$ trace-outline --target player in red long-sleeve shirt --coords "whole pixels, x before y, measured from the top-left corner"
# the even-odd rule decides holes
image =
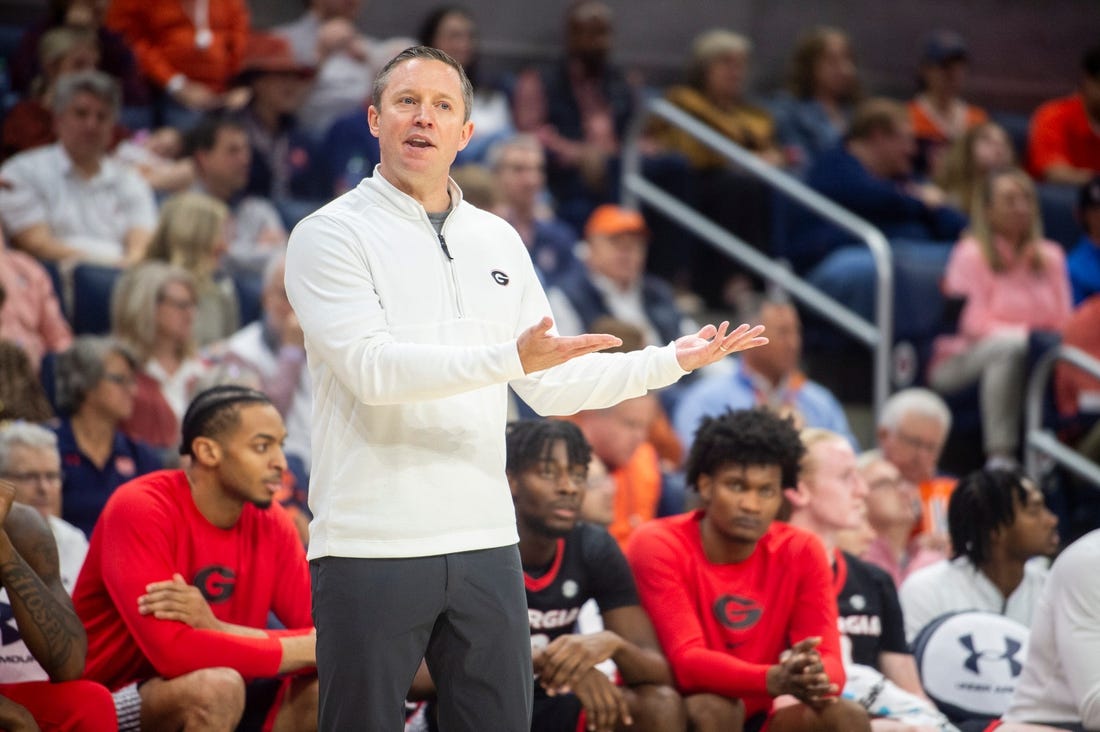
[[[652,620],[697,732],[732,728],[743,707],[745,732],[858,732],[871,729],[866,713],[856,704],[835,698],[845,681],[830,568],[819,541],[806,531],[773,521],[781,508],[784,486],[794,486],[803,449],[792,422],[759,408],[704,420],[696,435],[686,467],[688,482],[699,492],[701,510],[651,522],[638,528],[627,550],[643,606]],[[793,704],[774,704],[776,697],[794,697]]]
[[[281,446],[286,434],[280,415],[263,393],[237,386],[219,386],[197,395],[182,422],[182,453],[192,458],[188,469],[151,473],[120,487],[108,501],[93,532],[88,554],[74,592],[74,604],[88,634],[86,676],[114,689],[121,722],[139,696],[141,729],[234,729],[316,729],[315,635],[310,614],[310,581],[304,551],[292,522],[272,497],[281,486],[286,463]],[[265,630],[272,612],[289,631]]]

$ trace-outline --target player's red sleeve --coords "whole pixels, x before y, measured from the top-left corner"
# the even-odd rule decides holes
[[[678,688],[685,694],[706,692],[734,698],[768,695],[766,675],[770,665],[745,662],[723,651],[712,650],[708,647],[700,619],[696,613],[692,597],[686,589],[690,584],[682,550],[665,536],[653,531],[640,531],[631,539],[627,553],[637,584],[641,603],[651,619],[661,645],[672,669]]]
[[[172,550],[172,533],[187,531],[187,526],[179,523],[165,504],[171,497],[166,493],[163,501],[112,500],[102,514],[96,531],[111,539],[102,544],[102,571],[104,584],[127,629],[142,652],[161,676],[171,678],[204,668],[231,667],[248,679],[275,676],[282,658],[281,642],[273,637],[254,638],[237,636],[218,631],[194,629],[182,622],[158,619],[138,613],[138,600],[149,583],[170,579],[178,569]]]
[[[271,602],[272,611],[287,629],[311,629],[313,625],[311,603],[311,581],[307,559],[300,538],[287,513],[281,506],[273,505],[269,510],[280,512],[286,520],[273,522],[274,531],[271,540],[275,548],[273,554],[274,566],[279,578],[275,595]]]
[[[808,537],[792,568],[799,570],[795,592],[797,598],[791,619],[789,640],[792,645],[809,637],[821,637],[821,642],[817,649],[821,656],[828,678],[842,690],[846,682],[838,623],[838,609],[831,568],[822,545],[812,537]]]

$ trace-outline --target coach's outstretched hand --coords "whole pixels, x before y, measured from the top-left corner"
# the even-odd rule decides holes
[[[553,325],[553,320],[545,315],[540,322],[523,332],[517,340],[517,347],[524,373],[528,374],[550,368],[582,355],[621,345],[622,341],[618,337],[606,334],[589,334],[567,337],[553,334],[548,331]]]
[[[707,324],[696,333],[683,336],[675,342],[678,362],[685,371],[692,371],[718,361],[731,354],[767,344],[769,340],[761,335],[764,331],[764,325],[751,326],[744,324],[727,333],[730,325],[728,321],[723,321],[717,328],[712,324]]]

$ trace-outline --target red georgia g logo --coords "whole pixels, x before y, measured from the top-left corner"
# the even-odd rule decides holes
[[[735,630],[745,630],[755,625],[761,617],[763,610],[754,600],[731,595],[723,595],[717,599],[713,607],[713,611],[717,619],[723,626]]]
[[[211,603],[216,603],[228,601],[235,590],[235,573],[228,567],[214,565],[201,569],[195,576],[193,584],[198,588],[205,599]]]

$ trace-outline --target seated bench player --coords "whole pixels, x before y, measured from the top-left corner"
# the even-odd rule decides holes
[[[227,384],[203,391],[194,398],[183,418],[181,454],[191,458],[186,469],[152,472],[119,487],[108,501],[93,533],[86,561],[74,591],[74,604],[88,634],[87,676],[114,690],[121,729],[165,729],[309,731],[317,728],[317,686],[308,567],[298,533],[283,508],[272,501],[287,468],[281,446],[287,434],[278,412],[263,392]],[[271,613],[287,630],[266,630]]]
[[[868,715],[858,704],[836,698],[845,681],[831,568],[820,541],[808,532],[774,520],[783,504],[783,489],[795,486],[804,449],[792,421],[759,408],[705,418],[696,434],[686,465],[686,481],[698,492],[701,508],[691,513],[659,519],[638,528],[627,550],[644,609],[648,610],[696,730],[736,730],[743,715],[745,732],[858,732],[870,730]]]

